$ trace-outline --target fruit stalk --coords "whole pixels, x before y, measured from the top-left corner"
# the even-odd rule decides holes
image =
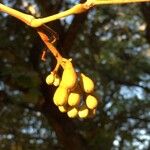
[[[41,38],[42,40],[48,48],[52,53],[56,59],[58,63],[61,63],[63,59],[63,58],[56,48],[54,47],[56,46],[52,46],[54,45],[50,42],[50,38],[47,34],[47,31],[45,31],[45,27],[43,26],[38,28],[37,27],[37,32]]]

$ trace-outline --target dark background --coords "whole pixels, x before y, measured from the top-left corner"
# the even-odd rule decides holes
[[[3,13],[0,13],[0,150],[51,150],[55,149],[62,150],[130,150],[146,150],[150,149],[150,115],[149,111],[150,105],[150,33],[150,3],[137,4],[115,5],[100,6],[80,15],[72,16],[46,24],[59,34],[59,40],[57,43],[57,47],[62,55],[67,58],[72,58],[74,66],[79,70],[94,79],[96,87],[96,91],[103,103],[98,106],[95,118],[85,120],[71,119],[59,112],[52,102],[53,93],[55,90],[53,86],[47,86],[45,83],[45,78],[53,68],[55,60],[51,53],[48,54],[46,62],[41,61],[40,58],[44,45],[35,30],[16,19]],[[45,17],[67,9],[73,6],[78,1],[60,0],[22,0],[18,1],[14,0],[2,0],[0,2],[26,13],[31,14],[37,17]]]

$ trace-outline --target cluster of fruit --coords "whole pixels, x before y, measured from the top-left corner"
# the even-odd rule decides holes
[[[94,92],[94,84],[92,80],[88,77],[82,73],[77,73],[74,68],[70,60],[65,59],[65,60],[62,65],[64,70],[63,71],[62,78],[59,77],[56,72],[51,72],[46,78],[46,83],[49,85],[54,84],[52,85],[58,86],[54,94],[53,100],[55,105],[59,107],[57,108],[63,113],[67,113],[68,117],[73,118],[77,117],[81,118],[85,118],[94,116],[96,112],[96,108],[98,104],[98,100],[97,99],[94,95],[93,90]]]

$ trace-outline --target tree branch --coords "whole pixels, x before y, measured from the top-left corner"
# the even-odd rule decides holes
[[[4,5],[0,3],[0,11],[2,11],[9,14],[10,15],[22,21],[28,25],[32,27],[37,27],[41,26],[46,23],[62,18],[70,15],[82,13],[88,10],[90,8],[85,7],[85,4],[78,4],[74,6],[68,10],[64,11],[54,15],[48,17],[36,19],[32,15],[28,15],[26,14],[9,7]]]
[[[87,0],[86,4],[87,2],[87,5],[91,5],[95,6],[98,5],[111,4],[120,4],[131,3],[144,2],[149,2],[150,0]]]
[[[15,17],[22,21],[28,25],[32,27],[38,27],[46,23],[62,18],[70,15],[79,14],[84,12],[88,10],[94,6],[98,5],[111,4],[122,4],[126,3],[143,2],[150,2],[150,0],[87,0],[85,3],[81,4],[77,4],[71,8],[65,11],[58,13],[54,15],[43,18],[36,19],[36,18],[31,15],[26,14],[9,7],[4,5],[1,2],[0,5],[0,11],[2,11],[9,14],[10,15]]]

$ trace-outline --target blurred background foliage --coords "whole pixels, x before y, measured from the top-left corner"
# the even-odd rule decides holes
[[[73,119],[69,119],[64,115],[59,112],[52,102],[54,87],[45,85],[45,78],[53,68],[55,61],[52,54],[48,53],[46,62],[39,60],[44,46],[34,29],[32,29],[16,19],[3,13],[0,13],[0,150],[46,150],[51,149],[80,150],[101,150],[146,150],[150,149],[150,77],[150,3],[144,4],[108,5],[95,8],[86,13],[75,16],[70,16],[64,19],[59,20],[46,24],[59,34],[59,40],[57,46],[62,54],[67,58],[72,57],[76,69],[87,74],[94,79],[96,86],[96,91],[103,103],[99,105],[96,116],[92,119],[83,120]],[[71,0],[49,0],[45,1],[39,0],[1,0],[0,2],[24,12],[40,17],[51,15],[69,8],[79,1]]]

